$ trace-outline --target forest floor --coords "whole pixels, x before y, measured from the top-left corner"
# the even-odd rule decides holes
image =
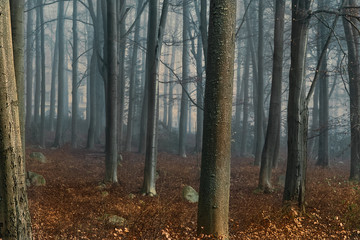
[[[32,220],[34,239],[190,239],[196,239],[197,204],[186,202],[182,197],[182,190],[185,185],[191,185],[198,191],[200,171],[200,156],[190,156],[185,159],[161,152],[158,157],[159,178],[157,182],[157,196],[153,197],[142,196],[139,192],[142,185],[144,161],[143,155],[133,153],[123,153],[123,161],[118,169],[119,185],[102,185],[101,181],[104,175],[104,155],[102,151],[72,150],[67,146],[59,149],[47,149],[27,148],[27,170],[42,174],[46,180],[46,186],[31,186],[28,191],[29,203]],[[326,169],[315,167],[310,163],[308,168],[307,193],[307,205],[305,214],[299,214],[295,208],[282,209],[282,187],[276,184],[273,193],[265,194],[256,191],[259,168],[252,165],[253,159],[235,158],[232,161],[229,231],[232,239],[360,239],[360,186],[348,181],[349,167],[345,163],[335,164]],[[47,159],[47,163],[39,163],[29,159],[29,154],[34,151],[43,153]],[[124,226],[113,226],[107,219],[112,215],[122,216],[126,221]],[[273,173],[274,183],[278,183],[278,178],[286,172],[284,163]]]

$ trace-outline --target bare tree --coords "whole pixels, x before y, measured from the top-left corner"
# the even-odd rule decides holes
[[[206,69],[207,75],[205,94],[204,119],[203,148],[202,152],[200,186],[198,209],[198,221],[197,229],[199,234],[212,235],[219,239],[229,239],[228,228],[229,199],[230,189],[231,125],[231,118],[233,82],[233,72],[235,45],[236,0],[211,0],[210,5],[209,35],[208,40],[208,60]]]
[[[0,209],[1,237],[5,239],[32,239],[31,226],[31,220],[29,212],[25,181],[25,173],[24,152],[22,142],[20,126],[16,79],[16,72],[14,64],[14,58],[11,31],[11,25],[10,6],[9,1],[0,1],[0,8],[2,11],[0,21],[0,32],[2,33],[0,37],[0,57],[3,61],[0,61],[0,107],[1,111],[0,118],[0,157],[1,161],[0,172]],[[21,5],[11,5],[14,7],[19,7],[19,10],[23,12],[23,4],[17,3]],[[17,25],[19,32],[23,28],[19,25]],[[14,40],[23,41],[23,39],[14,38]],[[19,43],[15,43],[17,47],[20,47]],[[23,45],[21,49],[16,50],[23,51]],[[16,16],[14,20],[19,21]]]

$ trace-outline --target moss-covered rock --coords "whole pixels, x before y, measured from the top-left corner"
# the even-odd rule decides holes
[[[27,181],[28,185],[39,186],[44,186],[46,185],[46,181],[44,177],[41,175],[34,172],[28,171],[27,174]]]
[[[37,161],[42,163],[46,163],[47,162],[46,157],[42,154],[44,153],[38,152],[33,152],[30,154],[30,158]]]
[[[183,190],[182,194],[184,199],[192,203],[194,203],[198,202],[199,198],[199,196],[195,189],[190,186],[185,186],[183,189]]]

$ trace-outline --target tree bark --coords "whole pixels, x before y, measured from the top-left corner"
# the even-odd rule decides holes
[[[106,96],[107,99],[106,104],[106,152],[105,167],[106,165],[105,174],[105,180],[115,184],[118,180],[117,179],[117,79],[118,74],[117,63],[117,36],[116,13],[116,0],[107,0],[107,39],[107,80],[106,89],[107,87]]]
[[[266,134],[264,147],[262,152],[260,173],[259,180],[259,188],[267,191],[272,188],[271,181],[271,171],[273,163],[277,162],[279,151],[277,147],[280,143],[281,112],[282,76],[283,66],[283,48],[284,42],[283,38],[284,28],[285,0],[276,0],[274,38],[274,47],[273,66],[272,81],[269,114],[268,125]]]
[[[41,49],[41,113],[40,134],[40,139],[39,143],[44,149],[45,147],[45,103],[46,89],[45,64],[45,38],[44,21],[43,6],[39,7],[40,24],[41,28],[40,29]],[[42,0],[38,0],[39,5],[42,5]]]
[[[26,97],[26,119],[25,121],[26,133],[30,133],[32,117],[32,102],[33,92],[32,94],[33,88],[33,57],[34,53],[32,44],[33,44],[33,11],[29,11],[27,12],[26,43]],[[28,8],[32,8],[32,1],[28,1]]]
[[[319,140],[318,157],[316,165],[325,167],[329,167],[328,142],[328,129],[329,107],[328,79],[327,74],[327,52],[321,60],[319,72],[319,127],[320,125]],[[324,25],[320,22],[318,28],[319,29],[318,50],[318,56],[320,59],[321,52],[325,46],[326,42],[327,32]],[[325,2],[323,0],[319,0],[319,8],[324,10],[325,6]]]
[[[22,144],[19,115],[19,104],[17,94],[16,77],[15,75],[17,71],[14,66],[14,57],[11,32],[11,21],[9,1],[0,1],[0,8],[2,12],[0,16],[0,74],[0,163],[0,209],[1,237],[4,239],[18,240],[16,239],[32,240],[31,225],[31,220],[28,208],[28,204],[25,181],[25,173],[24,152]],[[16,51],[23,51],[23,48]]]
[[[343,25],[346,38],[347,45],[348,51],[348,70],[349,78],[350,100],[350,115],[351,137],[351,155],[350,176],[350,180],[356,181],[360,181],[360,113],[360,70],[359,55],[360,57],[359,48],[359,34],[356,29],[352,24],[358,27],[357,21],[353,18],[346,16],[343,19]],[[354,0],[347,0],[345,6],[352,7],[358,7]],[[344,10],[344,14],[350,14],[352,13],[351,9]],[[352,23],[348,22],[351,21]]]
[[[179,145],[178,154],[182,157],[186,157],[186,148],[187,130],[188,108],[188,97],[187,93],[188,89],[189,73],[189,33],[190,10],[189,6],[190,2],[186,1],[183,1],[183,34],[182,32],[183,39],[182,62],[182,87],[181,104],[180,109],[179,132]]]
[[[15,70],[16,82],[17,90],[19,105],[19,110],[20,128],[21,138],[23,149],[25,149],[25,97],[24,99],[25,92],[24,69],[24,8],[24,0],[14,0],[10,1],[11,19],[11,25],[13,46]]]
[[[289,79],[288,122],[288,154],[286,176],[283,198],[284,203],[297,203],[300,207],[304,207],[305,199],[305,189],[307,154],[307,135],[308,111],[305,102],[305,66],[309,19],[308,13],[309,15],[311,0],[297,1],[299,0],[292,0],[292,17],[291,48],[291,63]]]
[[[77,125],[78,109],[78,77],[77,78],[78,72],[78,35],[77,30],[78,32],[77,25],[77,0],[73,0],[73,53],[72,74],[72,121],[71,142],[72,148],[77,148],[77,135],[78,129]]]
[[[264,143],[264,133],[263,124],[264,118],[263,114],[264,108],[264,62],[263,58],[264,52],[263,54],[264,42],[264,22],[263,18],[264,10],[264,5],[263,0],[259,0],[258,23],[259,23],[258,42],[257,63],[258,61],[258,72],[256,96],[255,97],[257,100],[257,106],[255,111],[257,112],[255,120],[256,135],[255,150],[255,165],[259,167],[261,160],[261,155]]]
[[[58,77],[58,97],[57,116],[57,120],[55,137],[53,147],[60,147],[63,136],[63,125],[65,113],[65,100],[64,91],[65,87],[64,68],[65,64],[64,35],[64,0],[59,0],[59,7],[58,26],[59,30],[58,34],[59,48],[59,54]]]
[[[211,0],[210,5],[210,12],[208,45],[208,53],[207,76],[205,93],[203,147],[202,153],[199,197],[197,230],[199,234],[210,235],[218,239],[229,239],[228,224],[230,181],[231,133],[231,120],[234,62],[235,40],[236,0]]]
[[[158,0],[150,0],[149,10],[148,39],[148,43],[147,48],[148,52],[147,59],[147,64],[149,64],[147,75],[147,78],[149,82],[148,91],[148,110],[149,118],[147,122],[146,150],[144,176],[143,188],[142,190],[144,194],[151,196],[156,195],[155,183],[157,159],[157,131],[159,112],[159,83],[157,77],[158,68],[159,64],[163,37],[168,10],[169,0],[164,0],[160,21],[159,28],[157,28],[157,12]]]
[[[135,44],[133,44],[133,48],[131,64],[130,78],[129,83],[130,81],[129,92],[129,106],[128,115],[127,128],[126,141],[125,150],[127,151],[131,151],[133,132],[133,126],[134,116],[135,104],[136,76],[138,57],[138,44],[140,37],[140,21],[135,22],[134,35],[134,40]],[[143,4],[143,0],[138,0],[137,5],[136,15],[138,15],[140,11]]]

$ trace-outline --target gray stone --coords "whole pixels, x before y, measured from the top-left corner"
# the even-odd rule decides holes
[[[115,226],[124,226],[126,223],[126,219],[122,217],[115,215],[109,215],[107,218],[108,223]]]
[[[198,202],[199,196],[195,189],[194,189],[190,186],[185,186],[183,189],[183,190],[182,194],[184,199],[192,203],[194,203]]]
[[[42,175],[29,171],[27,173],[27,185],[40,186],[44,186],[46,185],[46,181],[44,177]]]
[[[46,157],[42,154],[44,153],[38,152],[33,152],[30,154],[30,158],[42,163],[46,163]]]

